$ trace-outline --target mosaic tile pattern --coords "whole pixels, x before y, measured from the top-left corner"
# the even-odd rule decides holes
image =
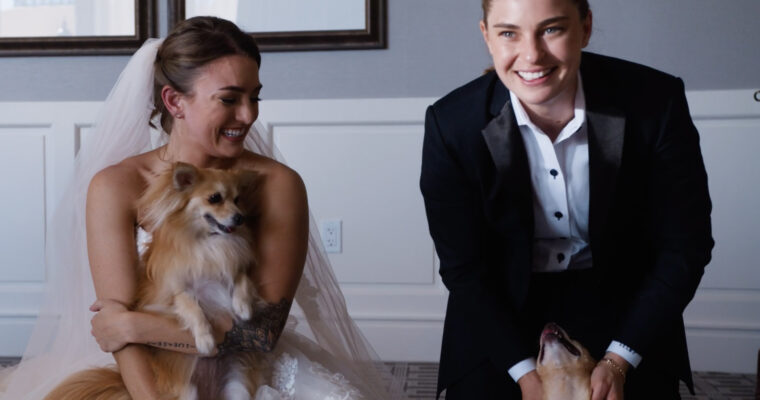
[[[760,400],[755,394],[756,380],[755,374],[734,374],[711,372],[694,372],[694,378],[696,395],[691,395],[685,385],[681,384],[681,395],[683,400]],[[435,394],[437,374],[437,363],[388,363],[395,377],[404,382],[404,390],[411,400],[431,400],[435,398]],[[440,398],[445,399],[445,395]]]
[[[684,400],[753,400],[760,399],[760,393],[755,393],[756,387],[756,376],[749,374],[733,374],[713,372],[695,372],[694,377],[696,395],[691,395],[683,384],[681,386],[681,395]]]
[[[756,376],[751,374],[733,374],[713,372],[694,372],[696,395],[691,395],[682,383],[681,388],[681,395],[683,400],[760,400],[760,395],[755,393],[756,384]],[[397,384],[402,385],[410,400],[431,400],[435,398],[435,393],[438,367],[438,363],[387,363],[396,379]],[[0,366],[11,365],[17,362],[18,358],[0,357]]]

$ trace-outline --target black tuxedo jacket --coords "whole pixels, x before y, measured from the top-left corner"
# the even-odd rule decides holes
[[[617,311],[613,338],[631,347],[651,365],[656,362],[691,385],[691,374],[685,340],[682,312],[695,293],[713,246],[710,221],[711,208],[698,134],[690,118],[682,80],[644,66],[589,53],[582,54],[581,73],[586,100],[590,172],[589,234],[595,275],[609,291],[608,296]],[[445,96],[427,109],[422,164],[421,183],[430,231],[440,259],[440,273],[449,293],[439,372],[439,392],[483,361],[490,359],[504,373],[517,362],[537,354],[535,344],[524,342],[517,322],[524,305],[531,278],[533,230],[532,191],[527,153],[513,113],[508,91],[492,71]]]

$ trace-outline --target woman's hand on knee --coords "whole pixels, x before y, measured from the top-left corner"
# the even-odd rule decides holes
[[[106,352],[116,352],[131,342],[130,331],[131,333],[131,325],[129,321],[129,316],[130,312],[124,303],[114,300],[104,299],[97,300],[90,308],[90,311],[96,312],[91,321],[92,328],[91,333],[96,340],[101,349]]]

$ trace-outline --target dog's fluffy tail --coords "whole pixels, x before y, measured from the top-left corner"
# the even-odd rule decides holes
[[[75,373],[60,384],[51,392],[46,396],[44,400],[133,400],[128,392],[118,371],[113,368],[96,368]]]

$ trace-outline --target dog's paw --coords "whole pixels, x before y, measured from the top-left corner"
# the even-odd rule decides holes
[[[251,315],[251,306],[249,301],[241,296],[235,296],[233,299],[233,310],[237,316],[242,320],[246,320],[250,319]]]
[[[196,346],[199,353],[203,355],[207,355],[211,354],[213,350],[215,345],[215,341],[213,335],[209,332],[205,332],[196,335],[195,338]]]

